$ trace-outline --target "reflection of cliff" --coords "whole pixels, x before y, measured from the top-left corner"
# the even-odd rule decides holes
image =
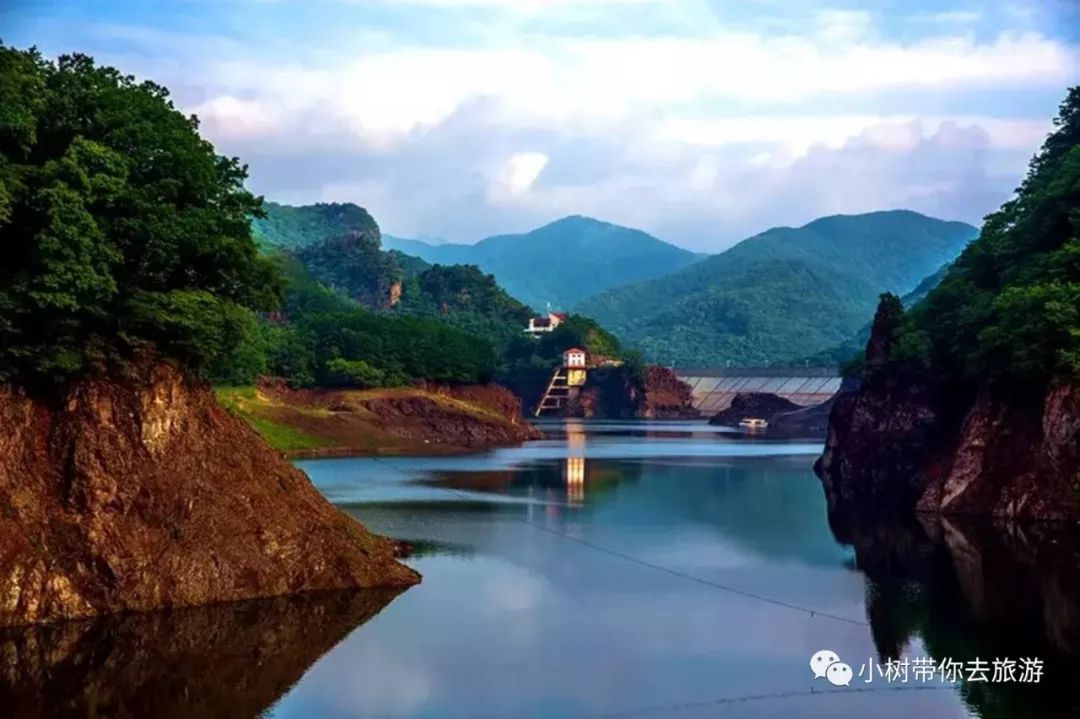
[[[254,717],[267,709],[296,683],[312,663],[356,628],[377,614],[397,593],[391,589],[319,593],[166,612],[110,616],[97,620],[0,631],[0,703],[6,717],[80,716],[181,718]]]
[[[867,577],[867,612],[881,659],[898,656],[914,635],[921,637],[928,653],[939,661],[947,658],[967,662],[974,659],[1035,657],[1043,660],[1046,673],[1040,684],[967,683],[962,689],[966,699],[984,717],[1040,717],[1080,715],[1080,702],[1074,690],[1080,681],[1080,529],[1056,527],[978,524],[926,519],[891,523],[833,524],[838,539],[854,546],[857,564]]]

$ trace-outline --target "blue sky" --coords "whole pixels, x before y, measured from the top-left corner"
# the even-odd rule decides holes
[[[201,117],[203,130],[223,154],[237,155],[250,165],[250,188],[282,202],[352,201],[370,209],[386,233],[473,241],[491,234],[524,230],[568,214],[585,214],[637,227],[694,250],[716,251],[769,226],[801,224],[821,215],[901,207],[976,223],[1010,194],[1044,135],[1066,88],[1080,79],[1080,4],[1072,0],[933,1],[677,0],[176,0],[169,2],[8,0],[0,11],[0,39],[17,46],[37,45],[49,56],[77,50],[170,87],[178,106]]]

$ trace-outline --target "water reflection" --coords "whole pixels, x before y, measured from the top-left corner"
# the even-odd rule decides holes
[[[151,717],[160,718],[255,717],[266,711],[301,678],[311,665],[353,630],[376,615],[397,595],[397,591],[371,591],[318,593],[165,612],[113,616],[95,620],[0,630],[0,706],[4,717]]]
[[[1039,684],[965,682],[960,690],[969,707],[981,717],[1049,717],[1080,716],[1077,688],[1080,684],[1080,529],[1076,525],[1020,524],[929,517],[833,522],[837,538],[854,546],[856,562],[867,579],[866,605],[875,645],[881,659],[900,657],[916,640],[938,661],[948,658],[967,663],[975,659],[1042,658],[1046,672]]]

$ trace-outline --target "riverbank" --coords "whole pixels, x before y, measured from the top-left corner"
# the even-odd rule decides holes
[[[521,417],[519,401],[508,391],[495,385],[454,387],[431,386],[366,390],[292,389],[280,383],[266,382],[254,387],[219,387],[214,390],[219,402],[250,425],[276,450],[291,458],[420,454],[455,454],[516,443],[541,437],[540,432]]]

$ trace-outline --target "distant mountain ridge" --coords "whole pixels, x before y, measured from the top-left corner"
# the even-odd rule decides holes
[[[763,232],[669,276],[604,292],[580,302],[575,309],[587,313],[654,361],[696,365],[725,364],[769,364],[793,360],[839,345],[860,330],[882,291],[907,294],[953,259],[979,232],[965,223],[943,221],[903,209],[863,214],[825,217],[798,228],[780,227]]]
[[[549,303],[558,308],[567,309],[589,296],[615,287],[656,278],[680,270],[700,259],[698,255],[660,240],[642,231],[576,215],[563,218],[526,233],[492,236],[472,245],[445,244],[433,245],[418,240],[384,237],[384,247],[416,256],[430,263],[451,264],[474,264],[494,276],[511,295],[540,310]]]

